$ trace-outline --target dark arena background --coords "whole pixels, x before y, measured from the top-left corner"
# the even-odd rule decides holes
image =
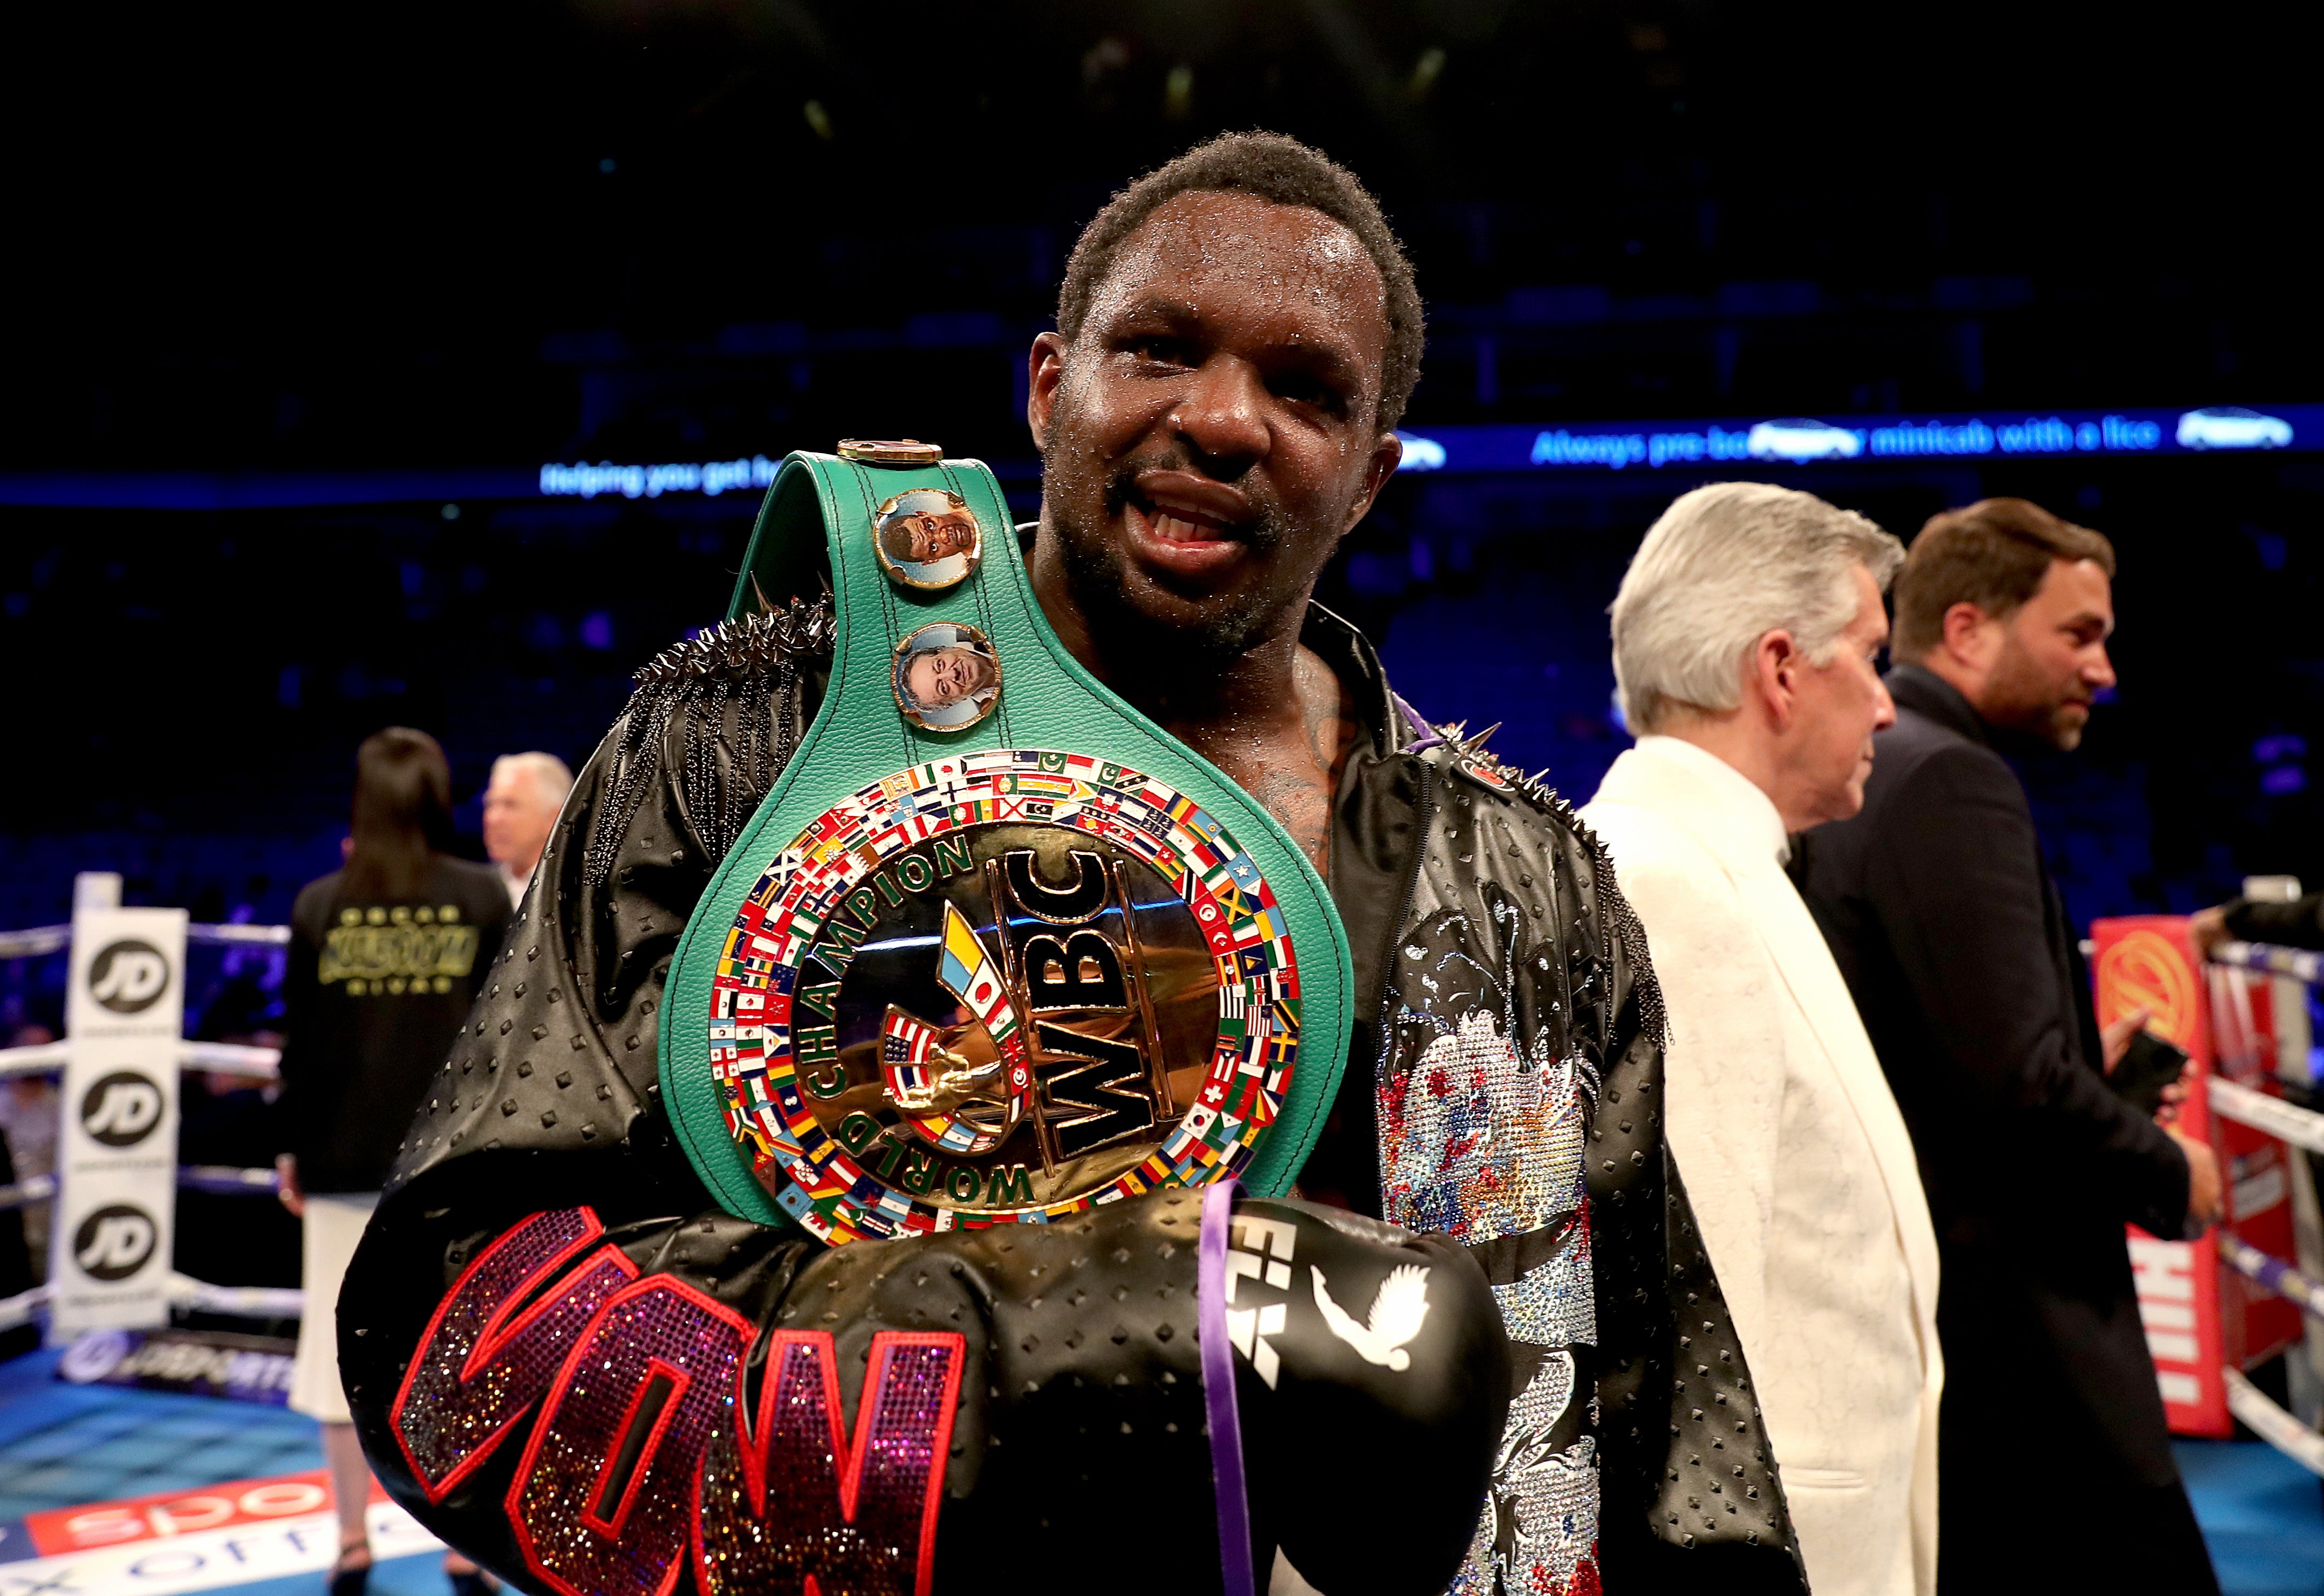
[[[1430,327],[1403,470],[1327,573],[1322,595],[1378,640],[1399,692],[1429,716],[1499,726],[1491,749],[1582,801],[1628,740],[1613,708],[1605,609],[1640,534],[1672,496],[1721,477],[1803,486],[1910,538],[1932,512],[1992,494],[2024,495],[2108,535],[2119,549],[2117,687],[2079,753],[2024,769],[2073,920],[2211,905],[2255,872],[2324,877],[2324,302],[2318,292],[2313,12],[2292,8],[1714,4],[1714,0],[1203,0],[927,7],[775,0],[420,0],[405,6],[23,7],[5,26],[7,332],[0,393],[0,669],[8,686],[0,927],[64,921],[78,871],[120,872],[126,903],[186,906],[196,922],[283,922],[300,883],[337,867],[357,742],[394,723],[430,730],[450,754],[466,851],[480,858],[479,798],[494,755],[539,747],[581,764],[655,651],[719,617],[772,461],[850,436],[920,438],[991,462],[1022,517],[1037,510],[1041,475],[1024,426],[1026,365],[1078,228],[1116,187],[1214,131],[1265,126],[1314,143],[1374,187],[1414,257]],[[197,953],[187,1022],[215,1037],[262,1032],[273,1018],[275,965]],[[62,1030],[63,962],[0,961],[0,1019]],[[2231,1589],[2313,1591],[2312,1568]]]

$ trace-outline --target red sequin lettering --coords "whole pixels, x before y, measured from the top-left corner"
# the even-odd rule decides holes
[[[538,1288],[584,1252],[604,1232],[594,1211],[579,1208],[535,1213],[501,1236],[465,1270],[430,1320],[391,1411],[391,1424],[414,1477],[431,1501],[439,1501],[487,1457],[549,1385],[576,1340],[609,1298],[637,1274],[636,1267],[614,1248],[604,1247],[560,1288],[518,1310]]]
[[[692,1380],[689,1375],[658,1358],[650,1361],[645,1380],[637,1388],[625,1415],[612,1433],[616,1440],[584,1517],[585,1525],[608,1536],[619,1536],[650,1471],[644,1464],[657,1454],[670,1424],[683,1409],[680,1399]]]
[[[737,1374],[734,1425],[720,1431],[703,1461],[695,1540],[698,1589],[710,1596],[929,1596],[937,1518],[966,1349],[959,1333],[879,1333],[873,1337],[851,1451],[845,1432],[833,1337],[825,1332],[780,1331],[770,1337],[756,1421],[744,1428],[747,1409]]]
[[[521,1463],[507,1504],[517,1545],[535,1574],[563,1596],[667,1596],[685,1570],[692,1501],[706,1445],[726,1424],[742,1360],[755,1329],[750,1321],[670,1276],[652,1275],[634,1282],[610,1300],[561,1368]]]

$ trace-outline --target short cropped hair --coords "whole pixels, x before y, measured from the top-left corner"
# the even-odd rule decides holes
[[[1729,483],[1700,487],[1676,499],[1647,531],[1611,605],[1614,668],[1625,721],[1635,734],[1662,730],[1685,711],[1724,712],[1741,704],[1744,663],[1760,638],[1773,630],[1788,630],[1812,661],[1823,663],[1858,610],[1851,572],[1862,565],[1884,591],[1904,557],[1901,542],[1865,517],[1802,492],[1761,484]]]
[[[2007,620],[2034,595],[2054,561],[2092,560],[2112,577],[2116,561],[2111,542],[2101,534],[2067,521],[2027,500],[1995,497],[1931,517],[1914,541],[1896,584],[1894,652],[1898,659],[1923,657],[1943,641],[1944,616],[1953,604],[1969,602],[1992,619]]]
[[[493,773],[495,778],[503,770],[531,772],[540,798],[545,807],[560,809],[574,783],[573,775],[568,766],[556,755],[544,752],[533,751],[500,756],[493,761]]]
[[[1113,196],[1084,229],[1068,259],[1056,308],[1056,328],[1069,343],[1078,338],[1092,304],[1122,245],[1160,207],[1184,193],[1221,191],[1244,192],[1276,205],[1311,208],[1342,226],[1362,244],[1382,278],[1388,337],[1382,364],[1378,426],[1391,430],[1400,420],[1418,379],[1425,338],[1425,318],[1410,261],[1377,201],[1351,172],[1305,144],[1282,134],[1254,132],[1222,134],[1149,172]]]

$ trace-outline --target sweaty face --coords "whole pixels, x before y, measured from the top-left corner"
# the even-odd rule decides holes
[[[1173,632],[1208,652],[1235,654],[1285,621],[1394,466],[1397,445],[1376,425],[1387,329],[1381,277],[1359,239],[1323,214],[1230,192],[1182,194],[1157,209],[1120,247],[1073,344],[1048,334],[1035,346],[1029,415],[1045,465],[1043,541],[1034,562],[1045,604],[1054,601],[1058,577],[1093,635],[1108,625]]]
[[[1864,786],[1873,766],[1873,733],[1895,723],[1895,707],[1877,671],[1877,659],[1887,640],[1888,627],[1879,590],[1868,570],[1859,564],[1850,575],[1858,603],[1855,616],[1835,641],[1831,657],[1821,665],[1809,665],[1800,679],[1798,693],[1799,740],[1793,762],[1803,780],[1804,809],[1812,823],[1851,817],[1862,808]]]
[[[2097,694],[2116,681],[2105,645],[2114,625],[2109,577],[2094,561],[2053,561],[2033,597],[2003,624],[2001,645],[1977,706],[1990,723],[2043,739],[2061,750],[2072,751],[2080,743]]]
[[[905,670],[906,691],[923,706],[940,707],[973,696],[991,682],[991,669],[983,657],[966,646],[954,645],[926,651],[912,660]]]

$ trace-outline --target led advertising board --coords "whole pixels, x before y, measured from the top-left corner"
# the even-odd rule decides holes
[[[2221,404],[2196,408],[1984,411],[1967,414],[1804,417],[1420,427],[1403,431],[1403,472],[1452,475],[1686,471],[1727,475],[1785,469],[1925,462],[2324,452],[2324,403],[2255,408]],[[762,452],[724,460],[659,463],[553,462],[524,466],[283,473],[0,472],[0,505],[209,510],[541,498],[649,500],[677,494],[755,499],[772,481],[780,459]],[[1002,481],[1032,482],[1038,466],[1029,459],[994,462]]]
[[[1405,472],[1452,474],[1657,470],[1716,466],[1779,467],[1970,458],[2107,457],[2324,449],[2324,405],[2292,405],[2258,411],[2238,406],[1838,418],[1734,418],[1706,420],[1453,426],[1402,430]],[[768,486],[779,464],[761,454],[729,461],[659,464],[547,463],[540,467],[539,492],[545,497],[657,498],[667,493],[717,494]]]
[[[1661,470],[1710,466],[1784,467],[1937,460],[2083,457],[2112,457],[2324,449],[2324,405],[2278,406],[2266,411],[2223,405],[2196,408],[1989,412],[1948,415],[1747,419],[1640,422],[1582,422],[1536,426],[1473,426],[1418,429],[1399,434],[1406,443],[1405,471],[1443,473]]]

